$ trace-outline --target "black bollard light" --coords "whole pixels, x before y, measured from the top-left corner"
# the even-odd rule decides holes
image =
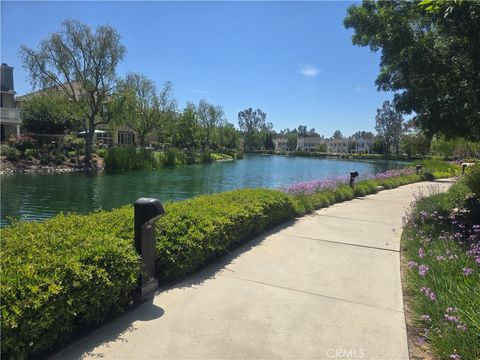
[[[156,275],[155,255],[156,251],[155,244],[155,222],[159,217],[165,213],[163,206],[159,200],[152,198],[140,198],[134,202],[134,223],[135,227],[134,232],[136,249],[142,260],[142,273],[140,279],[140,292],[142,297],[156,290],[158,285],[155,275]]]
[[[416,165],[416,173],[419,174],[420,174],[420,173],[422,169],[422,165]]]
[[[465,170],[468,165],[467,163],[463,163],[461,164],[462,170],[462,176],[465,172]]]
[[[350,187],[353,189],[355,186],[355,178],[359,176],[359,175],[358,171],[351,171],[350,174]]]

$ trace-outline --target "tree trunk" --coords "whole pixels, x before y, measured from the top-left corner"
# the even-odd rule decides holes
[[[86,134],[85,150],[85,154],[84,161],[85,166],[90,167],[91,165],[92,155],[92,151],[93,139],[95,132],[95,115],[94,113],[90,115],[89,121],[89,125],[88,130]]]

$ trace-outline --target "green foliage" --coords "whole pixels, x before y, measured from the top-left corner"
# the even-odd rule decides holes
[[[26,149],[29,148],[36,148],[37,146],[37,141],[31,137],[26,135],[10,135],[8,139],[8,144],[18,150],[23,154]]]
[[[26,149],[24,153],[24,155],[27,160],[31,160],[36,157],[37,157],[38,151],[37,149]]]
[[[465,207],[473,189],[469,187],[468,181],[461,181],[450,188],[448,192],[423,197],[416,202],[402,234],[403,246],[406,250],[406,257],[413,265],[408,269],[406,282],[407,296],[410,300],[413,319],[418,329],[427,329],[428,333],[422,330],[421,334],[426,338],[434,354],[439,358],[454,358],[449,355],[456,354],[462,359],[475,360],[480,356],[478,337],[480,330],[480,318],[477,311],[480,306],[480,277],[475,258],[478,254],[473,250],[478,244],[479,238],[472,226],[479,223]],[[433,300],[425,294],[426,287],[435,294]],[[419,266],[428,268],[424,276],[420,275]],[[471,273],[465,273],[467,268]]]
[[[76,108],[74,103],[70,102],[66,96],[59,91],[46,91],[42,93],[32,95],[21,101],[20,109],[22,120],[22,127],[25,131],[37,134],[62,134],[69,130],[75,129],[79,125],[76,114]]]
[[[167,204],[166,209],[167,214],[158,221],[156,230],[157,242],[158,272],[161,278],[166,280],[177,279],[184,277],[230,249],[261,231],[294,217],[295,213],[293,202],[289,196],[278,191],[257,189],[247,189],[211,195],[201,196],[193,199]]]
[[[347,28],[353,28],[352,42],[356,45],[367,46],[374,52],[381,51],[380,71],[375,83],[379,90],[395,92],[394,102],[397,110],[410,114],[414,113],[414,122],[430,136],[437,134],[443,134],[448,137],[460,136],[478,141],[480,137],[480,122],[478,121],[480,89],[478,81],[480,74],[479,58],[480,40],[480,2],[476,1],[451,2],[437,1],[427,6],[427,11],[415,1],[363,1],[362,4],[355,4],[348,9],[344,24]],[[433,10],[432,4],[449,9],[445,13]]]
[[[21,152],[15,148],[11,146],[7,145],[2,145],[1,150],[1,154],[11,161],[18,161],[21,155]]]
[[[459,159],[470,158],[478,158],[480,155],[480,142],[469,141],[462,138],[458,138],[446,140],[444,136],[439,136],[433,138],[431,145],[431,154],[441,156],[445,158],[455,158]]]
[[[91,325],[101,323],[109,316],[120,311],[128,302],[140,272],[139,260],[133,244],[133,215],[130,208],[107,212],[100,212],[87,215],[59,215],[42,223],[24,222],[2,229],[1,244],[2,251],[1,268],[2,358],[23,358],[36,355],[69,338],[78,331]]]
[[[105,169],[110,170],[121,170],[144,169],[150,169],[157,168],[159,164],[158,160],[153,151],[143,148],[137,148],[134,146],[121,146],[107,149],[104,159],[105,165]]]
[[[465,173],[464,181],[465,183],[477,197],[480,197],[480,164],[477,164],[472,167],[467,167],[467,169]]]

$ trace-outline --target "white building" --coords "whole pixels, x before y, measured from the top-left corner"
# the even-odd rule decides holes
[[[300,151],[315,151],[318,144],[326,143],[324,139],[320,137],[307,137],[305,138],[299,138],[297,142],[297,150]]]
[[[273,142],[275,147],[275,151],[279,151],[277,152],[283,151],[287,151],[288,149],[288,140],[285,138],[276,138],[278,139],[273,139]]]
[[[330,153],[348,153],[349,147],[349,139],[345,138],[340,138],[342,139],[331,139],[327,140],[327,151]]]
[[[355,152],[358,153],[371,153],[372,150],[373,140],[369,139],[364,139],[363,137],[359,137],[361,138],[356,139],[355,144]]]
[[[20,131],[21,121],[18,108],[16,107],[14,86],[13,77],[13,68],[4,63],[2,63],[0,67],[1,84],[0,89],[0,141],[2,142],[7,140],[9,136],[13,134],[20,135]]]

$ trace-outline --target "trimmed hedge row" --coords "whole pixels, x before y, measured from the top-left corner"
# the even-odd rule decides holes
[[[21,358],[36,354],[68,339],[75,332],[83,328],[102,322],[110,315],[118,312],[126,305],[135,286],[140,269],[140,263],[131,239],[132,229],[125,226],[126,220],[134,221],[128,209],[120,209],[110,213],[99,212],[84,216],[80,215],[59,215],[43,223],[18,223],[1,230],[1,304],[2,358]]]
[[[103,321],[108,317],[122,310],[129,301],[140,272],[139,258],[135,251],[133,240],[133,210],[130,206],[107,212],[101,210],[88,215],[59,215],[42,223],[20,222],[3,229],[1,235],[1,269],[2,355],[7,358],[25,358],[41,353],[66,340],[78,331]],[[157,224],[157,250],[159,277],[164,280],[179,279],[191,273],[240,242],[249,238],[263,230],[294,217],[296,213],[293,200],[287,195],[274,190],[248,189],[199,197],[179,202],[166,204],[167,213]]]

